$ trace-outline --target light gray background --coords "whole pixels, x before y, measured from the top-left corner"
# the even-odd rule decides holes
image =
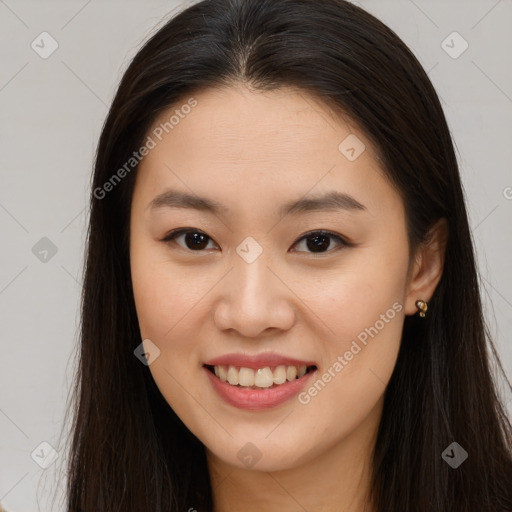
[[[60,436],[66,398],[73,375],[73,358],[76,344],[83,248],[86,224],[86,202],[94,152],[101,128],[120,77],[143,40],[184,3],[156,1],[40,1],[0,0],[0,110],[1,114],[0,161],[0,223],[2,246],[0,257],[1,368],[0,373],[0,500],[9,512],[62,510],[48,501],[48,495],[65,482],[57,472],[64,459],[64,440]],[[508,0],[441,1],[415,0],[361,0],[359,4],[388,24],[416,54],[440,94],[457,149],[482,279],[486,314],[509,378],[512,373],[512,271],[511,267],[512,239],[512,74],[510,52],[512,48],[512,2]],[[43,471],[30,455],[45,440],[60,453],[56,463]],[[30,46],[44,30],[50,33],[60,46],[51,56],[44,60]],[[469,48],[456,59],[447,54],[441,43],[455,30],[468,42]],[[57,254],[42,263],[31,250],[42,237],[47,237],[57,246]],[[446,43],[456,52],[461,50],[462,40],[449,38]],[[506,394],[507,407],[512,411],[512,396]]]

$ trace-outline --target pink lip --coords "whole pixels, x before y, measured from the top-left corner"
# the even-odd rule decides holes
[[[227,366],[232,365],[238,367],[243,367],[255,369],[262,368],[267,366],[272,368],[280,365],[291,366],[318,366],[314,361],[304,361],[287,357],[272,353],[267,353],[254,356],[233,353],[224,355],[205,362],[205,365],[212,366],[218,366],[222,365]]]
[[[250,389],[234,386],[222,381],[211,371],[205,365],[203,367],[214,389],[223,400],[229,404],[237,408],[255,411],[275,407],[289,400],[300,392],[316,372],[316,370],[307,373],[301,377],[292,381],[288,381],[274,388]],[[280,364],[289,365],[299,365],[313,366],[305,362],[279,357],[276,365],[275,359],[268,359],[268,356],[256,358],[251,358],[248,360],[244,355],[241,359],[231,356],[222,357],[208,362],[208,365],[225,365],[242,366],[250,368],[261,368],[265,366],[274,367]],[[228,360],[230,363],[220,362]]]

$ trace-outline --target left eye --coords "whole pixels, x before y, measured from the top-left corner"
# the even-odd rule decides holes
[[[322,231],[313,231],[305,234],[294,243],[294,246],[300,246],[302,243],[311,253],[322,253],[331,251],[332,239],[336,242],[339,247],[350,245],[340,236],[332,232],[320,230]],[[195,251],[201,251],[208,248],[208,243],[211,242],[216,245],[214,241],[207,235],[203,232],[195,229],[178,229],[168,234],[162,241],[167,242],[176,241],[181,247]],[[177,241],[183,236],[183,244]],[[294,252],[309,252],[307,251],[300,251],[295,250]]]
[[[339,247],[349,245],[338,235],[328,231],[313,231],[302,236],[295,244],[299,245],[304,242],[306,246],[311,252],[315,253],[330,252],[331,240],[332,238],[337,242]]]

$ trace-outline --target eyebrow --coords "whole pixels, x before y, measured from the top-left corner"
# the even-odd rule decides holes
[[[367,207],[348,194],[336,191],[331,191],[324,194],[315,196],[308,198],[302,198],[286,203],[279,208],[278,213],[281,217],[291,214],[298,214],[313,211],[335,211],[339,210],[354,211],[367,211]],[[215,215],[225,214],[229,212],[228,208],[214,200],[188,193],[174,190],[168,190],[157,196],[148,204],[147,209],[153,210],[163,208],[186,208],[209,212]]]

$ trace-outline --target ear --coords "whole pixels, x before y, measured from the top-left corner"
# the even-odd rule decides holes
[[[430,229],[426,240],[418,246],[408,276],[406,291],[405,306],[405,315],[413,315],[419,311],[415,304],[416,300],[422,300],[428,302],[432,296],[441,278],[444,266],[446,246],[449,234],[448,224],[445,218],[441,218]]]

